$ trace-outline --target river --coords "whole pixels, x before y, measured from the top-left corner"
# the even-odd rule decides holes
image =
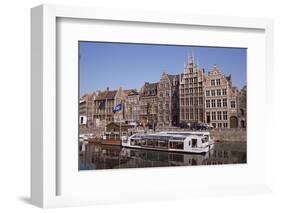
[[[80,152],[79,159],[79,170],[88,170],[109,169],[132,168],[158,167],[179,166],[211,165],[224,164],[234,164],[245,163],[247,162],[246,147],[246,142],[216,142],[213,150],[203,155],[160,151],[156,151],[136,149],[124,148],[120,146],[94,144],[87,144],[84,152]]]

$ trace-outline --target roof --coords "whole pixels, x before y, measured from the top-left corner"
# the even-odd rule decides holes
[[[123,91],[129,95],[127,96],[138,95],[139,94],[137,90],[138,89],[127,89],[129,90],[125,90]]]
[[[150,96],[157,96],[157,88],[159,83],[150,83],[146,82],[143,87],[142,90],[141,95],[140,93],[141,97]],[[154,91],[154,93],[148,92],[149,91]]]
[[[159,83],[158,82],[156,83],[150,83],[146,82],[144,86],[145,89],[157,89],[157,87]]]
[[[173,83],[173,79],[176,78],[177,82],[179,79],[179,75],[171,75],[169,74],[167,75],[171,83],[172,81]]]
[[[99,92],[97,96],[96,100],[113,99],[114,99],[117,92],[116,90],[112,91],[107,91]]]

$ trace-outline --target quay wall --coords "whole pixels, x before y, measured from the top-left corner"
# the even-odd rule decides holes
[[[215,142],[222,142],[220,141],[229,142],[246,142],[247,138],[246,129],[239,128],[235,128],[231,129],[232,128],[229,128],[225,129],[218,129],[208,130],[206,131],[210,131],[211,137],[215,139]],[[91,133],[93,133],[97,138],[101,137],[103,131],[95,129],[80,128],[80,134]],[[158,128],[157,127],[156,132],[165,131],[192,131],[189,129],[184,129],[173,127],[165,127],[163,128]]]
[[[246,130],[244,129],[234,128],[236,129],[219,129],[211,130],[210,133],[212,138],[214,138],[215,142],[219,142],[223,141],[228,142],[245,142],[247,141],[247,137]]]
[[[211,135],[211,137],[215,139],[215,142],[222,142],[220,141],[229,142],[246,142],[247,138],[246,129],[242,128],[230,128],[220,129],[216,128],[218,129],[207,130],[205,131],[209,131]],[[189,129],[183,129],[175,127],[161,127],[163,128],[159,128],[155,131],[161,132],[159,131],[192,131]]]

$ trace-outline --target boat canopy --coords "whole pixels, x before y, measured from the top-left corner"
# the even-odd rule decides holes
[[[156,134],[139,135],[137,134],[131,137],[131,139],[135,139],[150,140],[166,141],[173,140],[183,141],[187,138],[191,136],[189,135],[184,135],[176,134],[176,135],[160,133],[154,133]]]

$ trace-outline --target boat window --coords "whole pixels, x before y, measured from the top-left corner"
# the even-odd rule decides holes
[[[168,148],[168,142],[166,141],[159,141],[159,148]]]
[[[183,142],[179,142],[171,141],[170,144],[169,143],[171,149],[179,149],[183,150],[184,148],[184,143]]]
[[[197,139],[192,138],[191,141],[192,139],[192,147],[196,147],[197,145]]]

